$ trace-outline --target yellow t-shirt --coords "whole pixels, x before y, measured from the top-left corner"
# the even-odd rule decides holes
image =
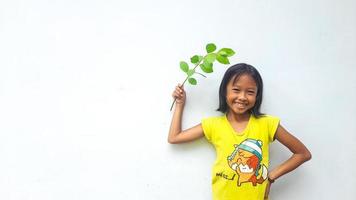
[[[206,139],[213,144],[216,150],[217,156],[212,169],[212,182],[213,200],[263,200],[267,182],[267,171],[269,164],[269,143],[273,141],[276,130],[279,124],[279,118],[267,115],[256,118],[251,114],[248,124],[243,132],[237,133],[233,128],[225,115],[222,116],[205,118],[202,121],[202,126]]]

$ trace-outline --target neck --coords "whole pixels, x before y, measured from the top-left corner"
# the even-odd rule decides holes
[[[232,121],[236,121],[240,122],[244,121],[248,121],[251,115],[251,113],[247,112],[243,114],[236,114],[230,111],[228,111],[227,114],[226,113],[228,119]]]

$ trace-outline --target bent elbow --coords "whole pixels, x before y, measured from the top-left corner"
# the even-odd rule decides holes
[[[308,152],[304,154],[304,158],[306,162],[307,161],[311,160],[312,156],[311,152],[308,151]]]
[[[177,141],[171,138],[167,138],[169,139],[167,140],[169,144],[177,144]]]

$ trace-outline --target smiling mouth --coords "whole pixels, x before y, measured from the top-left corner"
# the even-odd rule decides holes
[[[246,104],[238,103],[234,103],[234,105],[235,105],[239,108],[243,109],[246,108],[247,105]]]

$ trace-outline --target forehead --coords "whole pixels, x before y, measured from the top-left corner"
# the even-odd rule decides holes
[[[257,88],[257,85],[255,81],[252,77],[252,76],[247,74],[243,74],[239,76],[235,75],[231,78],[228,84],[228,86],[232,87],[233,86],[246,87]]]

